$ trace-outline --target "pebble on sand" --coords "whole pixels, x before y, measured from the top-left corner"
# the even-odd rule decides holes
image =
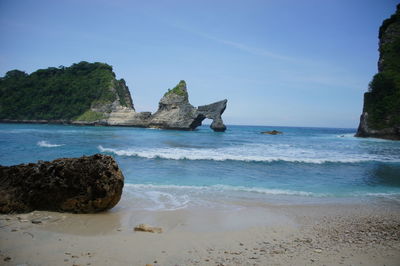
[[[153,227],[149,225],[145,224],[139,224],[138,226],[134,227],[134,231],[145,232],[158,233],[162,233],[163,231],[164,230],[160,227]]]

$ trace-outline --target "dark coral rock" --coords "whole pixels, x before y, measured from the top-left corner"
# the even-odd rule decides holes
[[[0,166],[0,213],[14,213],[29,212],[35,210],[42,210],[77,213],[91,213],[103,211],[114,207],[119,201],[121,196],[124,183],[124,177],[115,160],[110,156],[100,154],[96,154],[92,156],[85,156],[78,158],[65,158],[57,159],[51,162],[46,162],[40,161],[37,163],[22,164],[13,166]]]

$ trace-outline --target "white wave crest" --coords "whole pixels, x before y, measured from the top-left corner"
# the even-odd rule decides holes
[[[62,146],[65,144],[52,144],[46,141],[42,140],[43,141],[39,141],[38,140],[37,145],[41,147],[47,147],[49,148]]]
[[[238,196],[243,200],[257,200],[264,199],[264,196],[273,196],[277,195],[282,196],[302,197],[311,200],[320,197],[325,197],[325,195],[302,191],[296,191],[276,189],[253,188],[248,187],[224,185],[202,186],[193,186],[141,184],[125,184],[124,189],[124,194],[130,207],[141,210],[155,211],[159,210],[168,211],[194,207],[205,207],[215,209],[225,209],[238,210],[244,207],[237,203]]]
[[[174,193],[163,188],[159,188],[150,186],[149,187],[143,186],[138,186],[127,184],[125,184],[125,193],[127,193],[135,198],[135,203],[139,205],[139,209],[154,211],[158,210],[169,211],[182,209],[187,207],[190,201],[189,196],[184,193]]]
[[[170,191],[177,190],[185,191],[186,193],[213,192],[243,192],[263,194],[276,195],[282,195],[305,196],[324,197],[329,196],[328,194],[308,192],[304,191],[289,190],[279,189],[271,189],[255,187],[234,186],[228,185],[224,185],[200,186],[190,186],[168,185],[139,184],[126,184],[124,185],[133,191],[150,190],[166,190]]]
[[[283,161],[297,163],[312,163],[316,164],[329,163],[356,163],[372,161],[391,162],[400,162],[400,158],[387,157],[383,156],[366,154],[344,154],[332,151],[316,151],[312,149],[305,149],[289,146],[291,145],[255,145],[251,144],[241,146],[209,149],[211,148],[200,149],[196,148],[140,148],[120,149],[106,148],[100,145],[98,148],[101,152],[109,152],[121,156],[133,156],[151,159],[157,158],[175,160],[205,160],[224,161],[229,160],[236,161],[259,162],[268,162]]]

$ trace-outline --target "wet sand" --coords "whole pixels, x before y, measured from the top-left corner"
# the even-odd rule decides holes
[[[26,265],[180,265],[378,265],[400,265],[400,203],[379,201],[366,204],[314,204],[300,205],[237,204],[242,208],[234,209],[193,208],[169,211],[146,211],[132,210],[124,200],[109,212],[96,214],[72,214],[37,211],[26,214],[0,215],[0,265]],[[135,232],[132,228],[142,223],[163,228],[163,233]]]

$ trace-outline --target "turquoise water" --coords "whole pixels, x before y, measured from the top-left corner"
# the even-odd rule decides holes
[[[191,205],[199,205],[212,206],[222,198],[233,200],[251,200],[286,203],[302,201],[306,202],[325,201],[346,201],[351,202],[373,197],[382,197],[396,201],[400,200],[400,142],[374,139],[353,138],[356,129],[249,126],[229,126],[225,133],[217,133],[204,126],[192,132],[120,127],[93,127],[57,125],[0,124],[0,165],[10,165],[66,157],[74,157],[99,153],[111,154],[117,160],[125,176],[124,194],[130,196],[134,207],[148,209],[168,209],[181,208]],[[273,129],[284,131],[283,135],[264,135],[259,132]]]

